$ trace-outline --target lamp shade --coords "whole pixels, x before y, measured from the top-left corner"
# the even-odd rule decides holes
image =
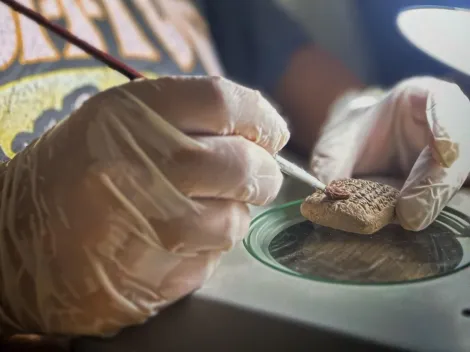
[[[397,25],[401,33],[416,47],[430,56],[453,69],[470,76],[470,10],[461,8],[439,7],[415,7],[402,10],[397,17]]]

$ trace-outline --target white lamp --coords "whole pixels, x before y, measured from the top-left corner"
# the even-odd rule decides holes
[[[416,7],[403,10],[397,17],[397,24],[400,31],[412,44],[433,58],[448,66],[465,74],[470,76],[470,10],[458,8],[440,7]]]

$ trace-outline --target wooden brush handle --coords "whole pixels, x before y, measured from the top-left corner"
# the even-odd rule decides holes
[[[3,3],[37,23],[55,33],[84,51],[96,59],[102,62],[111,68],[119,72],[131,80],[138,78],[143,78],[143,75],[110,55],[102,51],[76,36],[64,28],[53,23],[35,11],[30,9],[14,0],[0,0]]]

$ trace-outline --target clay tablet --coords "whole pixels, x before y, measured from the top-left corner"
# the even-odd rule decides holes
[[[370,234],[374,233],[395,220],[395,207],[399,191],[391,186],[371,181],[356,179],[346,179],[342,180],[333,181],[330,185],[341,188],[350,193],[349,199],[332,200],[324,193],[318,190],[310,196],[305,199],[301,206],[301,213],[304,217],[313,222],[320,225],[344,231],[361,234]]]

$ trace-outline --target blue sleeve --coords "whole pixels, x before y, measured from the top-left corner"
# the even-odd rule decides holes
[[[263,91],[268,94],[272,94],[286,68],[293,53],[301,47],[311,42],[311,39],[289,15],[272,0],[197,0],[202,12],[208,22],[214,42],[223,66],[226,72],[227,77],[237,82]]]

